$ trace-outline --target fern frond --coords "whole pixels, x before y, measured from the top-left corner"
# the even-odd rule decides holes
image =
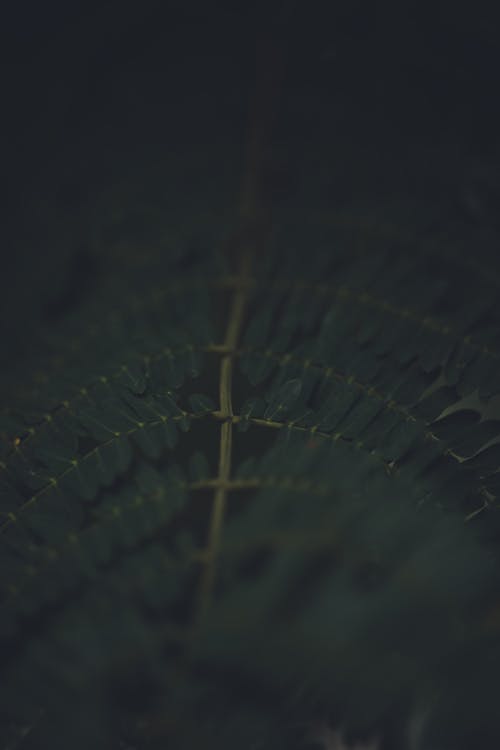
[[[4,340],[8,361],[0,376],[0,750],[192,750],[307,750],[309,722],[330,720],[352,738],[379,737],[381,750],[467,750],[478,745],[500,747],[500,724],[496,708],[499,661],[500,420],[495,399],[500,393],[499,260],[485,242],[476,246],[462,224],[423,198],[417,205],[402,198],[333,203],[325,186],[328,159],[305,148],[304,161],[317,158],[322,165],[303,167],[296,193],[280,204],[266,184],[265,155],[290,159],[299,169],[303,149],[286,140],[270,148],[270,128],[282,63],[261,43],[263,88],[254,99],[237,221],[233,219],[235,169],[241,144],[226,144],[213,163],[221,182],[208,185],[200,148],[179,157],[176,188],[165,186],[165,164],[174,171],[174,155],[140,179],[102,189],[94,207],[85,291],[71,299],[74,283],[65,227],[39,288]],[[410,747],[407,726],[423,709],[427,716],[417,746]],[[173,199],[181,187],[191,199],[183,208]],[[19,298],[31,290],[19,282]]]

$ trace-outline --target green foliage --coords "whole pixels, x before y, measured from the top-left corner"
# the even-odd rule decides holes
[[[215,255],[159,254],[141,274],[126,256],[119,274],[104,275],[89,299],[41,333],[37,351],[3,373],[7,403],[1,415],[0,564],[1,747],[82,749],[306,748],[303,727],[316,716],[329,716],[354,735],[373,731],[389,738],[421,705],[430,708],[421,748],[443,750],[499,745],[500,730],[495,703],[500,654],[498,630],[500,421],[483,410],[500,392],[498,278],[487,256],[471,265],[412,251],[356,253],[337,247],[297,252],[286,233],[277,233],[274,252],[240,279]]]

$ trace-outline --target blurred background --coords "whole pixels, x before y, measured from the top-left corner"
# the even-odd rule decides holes
[[[196,0],[125,2],[37,2],[11,3],[2,13],[0,48],[2,79],[3,208],[0,331],[12,357],[28,347],[37,324],[50,325],[91,294],[102,273],[115,274],[129,262],[146,262],[150,254],[181,255],[187,244],[200,253],[213,253],[234,226],[243,169],[249,98],[254,80],[256,38],[267,33],[285,53],[286,68],[264,185],[265,200],[278,221],[292,217],[304,242],[333,241],[341,234],[353,244],[376,250],[379,242],[441,242],[469,253],[495,253],[498,242],[499,157],[499,27],[492,3],[352,2],[203,2]]]

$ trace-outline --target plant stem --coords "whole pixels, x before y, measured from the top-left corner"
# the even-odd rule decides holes
[[[220,413],[224,419],[221,425],[219,454],[218,483],[214,495],[214,500],[210,524],[207,558],[201,581],[198,617],[198,622],[204,618],[210,602],[215,579],[216,561],[226,506],[228,490],[227,486],[231,473],[233,422],[232,392],[233,358],[232,352],[237,345],[244,317],[248,296],[248,288],[242,284],[234,293],[224,341],[224,345],[228,351],[222,358],[220,366],[219,392],[220,406]],[[240,273],[243,278],[249,273],[250,257],[246,253],[243,257]]]

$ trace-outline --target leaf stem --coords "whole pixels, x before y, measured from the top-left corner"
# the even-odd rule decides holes
[[[210,524],[206,563],[201,579],[198,618],[198,623],[203,619],[209,606],[215,581],[216,561],[224,519],[231,469],[233,425],[232,388],[233,364],[233,351],[236,347],[242,326],[249,292],[244,284],[234,292],[224,343],[227,352],[222,358],[220,366],[219,393],[220,407],[219,412],[223,419],[220,432],[219,463],[217,481]],[[242,259],[240,274],[243,279],[248,275],[250,263],[249,255],[245,254]]]

